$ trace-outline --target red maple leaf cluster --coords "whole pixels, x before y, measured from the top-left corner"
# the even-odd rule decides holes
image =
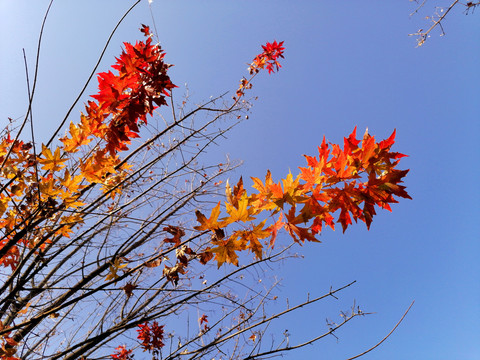
[[[283,53],[285,48],[283,46],[283,41],[277,43],[276,40],[272,43],[267,42],[266,45],[262,45],[263,52],[256,56],[248,68],[250,75],[252,75],[250,79],[243,77],[240,81],[239,87],[236,92],[236,97],[232,97],[236,101],[243,96],[246,89],[250,89],[252,85],[251,81],[255,76],[261,69],[267,69],[269,74],[273,72],[278,71],[281,66],[277,59],[284,58]]]
[[[250,74],[253,74],[266,67],[269,73],[274,72],[274,65],[277,71],[278,71],[281,66],[279,62],[278,63],[278,58],[284,58],[283,53],[285,48],[283,46],[283,41],[277,43],[276,40],[272,43],[267,42],[266,45],[262,45],[263,52],[255,57],[249,69]]]
[[[129,143],[131,138],[138,137],[139,130],[138,124],[147,122],[146,114],[152,115],[153,110],[158,106],[166,105],[166,97],[172,89],[176,87],[171,81],[166,72],[171,65],[164,62],[165,53],[158,44],[152,44],[152,39],[149,28],[144,25],[141,30],[148,39],[144,42],[140,41],[133,45],[129,43],[124,43],[125,49],[112,67],[119,72],[115,74],[110,71],[98,74],[99,88],[98,94],[92,96],[97,102],[89,101],[86,107],[87,114],[82,120],[84,127],[90,129],[93,135],[103,138],[108,142],[106,148],[112,155],[119,151],[128,149],[125,144]],[[107,125],[105,120],[109,120]]]
[[[164,336],[163,325],[159,326],[157,322],[153,321],[151,325],[147,322],[143,324],[139,324],[139,329],[137,329],[138,334],[137,338],[141,341],[141,347],[145,350],[154,350],[152,351],[160,350],[164,345],[163,340]]]
[[[160,326],[156,321],[151,322],[153,323],[146,322],[143,324],[139,324],[137,331],[138,333],[137,337],[140,342],[141,348],[145,351],[151,351],[154,356],[153,359],[157,359],[155,355],[158,355],[159,351],[164,345],[163,341],[164,335],[163,325]],[[110,355],[111,358],[117,360],[133,360],[134,355],[132,354],[133,350],[127,349],[125,345],[121,345],[116,348],[114,353]]]
[[[122,346],[118,346],[115,350],[115,353],[111,355],[112,360],[113,359],[120,360],[131,360],[133,359],[133,355],[132,354],[133,350],[128,350],[125,345],[120,345]]]

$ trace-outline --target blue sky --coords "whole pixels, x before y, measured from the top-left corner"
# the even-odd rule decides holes
[[[216,160],[226,154],[245,163],[234,175],[262,177],[269,168],[276,180],[304,165],[303,154],[314,155],[324,134],[330,142],[339,142],[357,126],[361,134],[366,127],[380,140],[397,128],[396,150],[409,155],[400,167],[411,169],[405,183],[414,201],[404,200],[393,206],[393,213],[379,213],[368,232],[362,223],[352,227],[344,234],[327,230],[321,236],[322,244],[308,244],[296,249],[305,259],[287,262],[277,275],[284,279],[281,294],[293,304],[337,286],[356,280],[356,285],[344,292],[340,301],[329,301],[279,321],[278,329],[289,329],[291,344],[325,330],[325,317],[334,318],[355,301],[365,310],[377,313],[357,320],[333,337],[295,353],[285,355],[284,359],[342,359],[356,354],[373,345],[390,331],[413,299],[416,304],[392,337],[364,359],[480,359],[479,324],[480,315],[479,214],[479,145],[480,24],[477,13],[465,17],[460,6],[444,22],[445,37],[435,30],[423,47],[417,49],[415,39],[406,35],[428,25],[424,17],[434,12],[433,3],[427,2],[423,12],[409,18],[415,4],[406,0],[393,2],[377,1],[348,2],[328,1],[246,1],[163,1],[155,0],[152,9],[161,44],[167,53],[167,61],[175,65],[171,72],[172,81],[181,87],[186,82],[193,99],[198,101],[236,88],[239,79],[246,74],[246,65],[260,50],[260,45],[271,40],[285,41],[285,58],[281,72],[271,76],[263,73],[256,81],[252,92],[259,97],[249,119],[238,126],[220,146],[205,155]],[[36,101],[33,110],[37,135],[43,140],[59,122],[83,85],[108,35],[132,1],[100,1],[55,1],[46,27],[42,48]],[[27,100],[22,51],[25,47],[30,69],[33,65],[40,22],[49,1],[39,0],[33,2],[0,0],[0,125],[25,113]],[[152,24],[152,18],[146,1],[132,12],[115,35],[99,70],[104,72],[119,52],[122,42],[140,38],[140,23]],[[93,82],[85,94],[93,94],[97,85]]]

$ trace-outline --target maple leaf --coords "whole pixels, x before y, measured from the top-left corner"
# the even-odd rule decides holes
[[[168,238],[164,239],[165,244],[166,243],[170,243],[175,244],[172,246],[176,247],[180,245],[181,243],[181,237],[185,236],[185,231],[182,229],[178,227],[169,225],[169,226],[163,228],[163,230],[167,232],[172,235],[173,235],[173,238]]]
[[[230,239],[219,241],[214,242],[218,246],[209,250],[209,251],[215,254],[215,259],[217,263],[219,269],[223,263],[230,263],[238,267],[238,256],[236,253],[237,250],[243,250],[243,242],[235,239],[239,235],[235,233],[229,238]]]
[[[220,213],[220,202],[218,202],[216,206],[212,209],[211,214],[209,219],[208,219],[198,210],[196,210],[195,215],[196,213],[197,221],[202,225],[196,226],[193,228],[200,231],[206,230],[210,230],[214,231],[216,229],[223,227],[224,223],[223,221],[219,222],[217,221]]]
[[[336,171],[336,176],[338,179],[347,178],[351,175],[351,169],[348,165],[348,159],[347,155],[343,152],[340,152],[339,155],[334,164],[334,168]],[[337,181],[336,177],[329,181],[332,182]]]
[[[214,255],[212,254],[211,249],[210,247],[207,247],[204,252],[198,253],[197,255],[201,264],[205,265],[206,264],[212,259]]]
[[[105,281],[113,280],[117,280],[119,277],[118,273],[117,275],[118,270],[119,270],[126,267],[128,265],[126,264],[122,264],[122,260],[120,258],[116,258],[109,266],[109,274],[106,276]]]
[[[386,149],[388,150],[395,142],[396,133],[396,129],[394,129],[394,130],[388,139],[383,140],[378,144],[380,149],[382,150]]]
[[[348,211],[344,208],[342,208],[337,222],[341,223],[343,230],[343,232],[345,232],[349,224],[350,226],[352,223],[351,217]]]
[[[107,154],[105,150],[99,150],[91,155],[91,156],[84,160],[80,159],[80,168],[82,176],[89,182],[104,183],[108,186],[108,179],[106,175],[115,174],[116,172],[115,167],[119,161],[117,156],[112,156]]]
[[[84,205],[84,203],[78,200],[80,195],[78,191],[85,187],[80,184],[83,179],[83,177],[79,175],[77,176],[71,176],[70,172],[66,168],[63,179],[60,179],[60,184],[67,190],[60,193],[60,198],[64,201],[64,205],[69,208],[76,208],[80,206]]]
[[[302,202],[306,198],[302,196],[304,192],[302,187],[299,186],[300,174],[293,180],[293,176],[290,171],[286,178],[282,180],[283,186],[283,190],[284,194],[283,197],[287,203],[293,205],[297,203]]]
[[[244,246],[256,255],[257,259],[262,259],[263,255],[263,246],[258,239],[264,239],[272,234],[270,228],[264,229],[267,219],[266,219],[257,225],[252,225],[252,230],[246,230],[241,232],[241,236],[243,240],[248,241],[248,244]]]
[[[176,286],[178,284],[179,278],[180,280],[179,274],[184,274],[186,273],[185,266],[183,263],[179,262],[180,263],[175,264],[175,266],[171,267],[165,265],[163,272],[163,275]]]
[[[209,329],[208,322],[208,316],[205,314],[203,314],[199,319],[199,324],[202,329],[203,332],[205,332]]]
[[[93,157],[89,157],[84,162],[81,158],[79,166],[82,175],[89,183],[102,183],[102,177],[104,170],[101,164],[95,163],[95,162]]]
[[[248,207],[249,199],[245,192],[239,201],[238,200],[237,206],[233,205],[228,202],[225,203],[227,212],[230,216],[224,219],[228,222],[232,222],[239,221],[246,222],[255,219],[251,214],[252,212]]]
[[[64,175],[63,179],[61,179],[60,184],[64,186],[69,193],[75,193],[80,189],[83,188],[79,186],[83,178],[82,176],[78,175],[79,176],[74,176],[72,177],[68,169],[66,169]]]
[[[138,286],[133,284],[129,282],[124,286],[122,288],[129,299],[133,294],[133,290]]]
[[[125,345],[121,345],[116,348],[114,353],[110,355],[112,359],[121,360],[133,360],[133,356],[132,354],[133,350],[131,350],[127,349]]]
[[[394,170],[394,169],[384,176],[382,176],[380,180],[383,181],[383,185],[381,187],[391,193],[397,196],[405,198],[412,199],[405,190],[406,186],[397,185],[402,182],[402,178],[405,177],[409,170]]]
[[[315,157],[311,157],[304,155],[307,159],[307,163],[308,163],[310,167],[299,167],[301,172],[299,176],[301,180],[305,181],[305,184],[303,184],[303,190],[308,191],[312,189],[316,185],[322,184],[325,177],[322,175],[324,163],[324,158],[319,162],[317,162]]]
[[[56,148],[56,149],[53,155],[51,151],[49,148],[47,148],[43,143],[42,146],[42,153],[45,158],[46,159],[38,159],[38,162],[43,165],[42,169],[45,170],[55,172],[60,170],[65,167],[63,163],[67,161],[69,159],[64,159],[60,158],[62,157],[60,153],[60,148]]]
[[[373,216],[376,215],[375,206],[374,208],[375,203],[372,201],[365,201],[365,203],[363,209],[363,213],[365,220],[365,224],[366,222],[367,229],[369,229],[373,219]]]
[[[231,187],[230,187],[228,179],[227,178],[226,186],[226,190],[225,190],[228,203],[235,207],[238,207],[238,202],[246,192],[246,191],[243,186],[243,180],[241,176],[237,184],[232,191]]]
[[[273,183],[270,170],[268,170],[265,179],[265,185],[259,178],[251,177],[251,178],[254,183],[252,187],[260,193],[252,195],[252,206],[259,210],[272,210],[277,208],[277,205],[271,200],[272,194],[271,186],[276,184]]]
[[[142,28],[140,28],[140,30],[145,36],[149,36],[151,35],[150,28],[149,26],[142,24]]]
[[[260,179],[253,177],[250,178],[254,181],[254,185],[252,185],[252,187],[259,191],[260,195],[264,197],[268,197],[270,192],[269,189],[270,185],[273,183],[270,170],[267,170],[267,173],[265,179],[265,186],[263,183]]]
[[[269,245],[272,249],[274,246],[275,242],[278,232],[285,224],[286,223],[282,220],[283,218],[283,214],[282,212],[276,222],[269,227],[268,230],[271,234],[271,237]]]
[[[139,136],[139,124],[147,124],[146,114],[152,115],[156,106],[166,105],[165,98],[175,86],[167,74],[167,70],[171,65],[165,63],[163,59],[165,54],[158,44],[153,44],[149,27],[143,25],[141,30],[147,38],[145,42],[140,41],[133,45],[129,43],[124,43],[125,47],[112,68],[118,71],[118,75],[110,71],[98,74],[98,93],[92,96],[97,102],[89,101],[86,107],[87,114],[82,119],[82,124],[87,124],[91,134],[106,141],[104,149],[114,156],[117,152],[128,150],[127,146],[132,138]],[[75,148],[75,140],[66,143],[70,150]]]
[[[46,198],[50,198],[54,199],[56,198],[58,194],[62,193],[63,191],[59,185],[59,181],[55,178],[53,178],[50,173],[50,177],[42,177],[42,181],[40,182],[38,186],[40,190],[40,193],[46,197]]]
[[[76,125],[71,122],[69,130],[70,138],[66,137],[60,139],[63,143],[65,152],[72,153],[78,152],[80,147],[89,143],[92,140],[88,138],[90,134],[86,128],[86,127],[81,124],[80,125]]]
[[[285,48],[283,46],[283,41],[278,43],[275,39],[273,43],[266,42],[266,45],[262,45],[263,53],[258,55],[254,60],[252,64],[255,69],[262,69],[266,66],[269,73],[274,72],[274,67],[275,65],[277,72],[281,66],[277,59],[280,58],[284,58],[283,53]]]
[[[151,260],[146,262],[145,265],[148,268],[152,268],[157,267],[162,263],[162,259],[157,259],[155,260]]]
[[[186,255],[192,255],[192,256],[196,255],[194,251],[189,247],[185,245],[182,246],[177,248],[176,247],[175,253],[177,260],[185,267],[187,267],[189,261],[189,257]]]
[[[331,150],[326,141],[326,139],[324,135],[321,145],[316,148],[318,148],[319,156],[319,160],[324,159],[325,163],[327,163]],[[311,166],[313,165],[308,164]]]
[[[208,323],[208,316],[204,314],[199,318],[200,325],[205,324],[203,323]]]
[[[79,214],[74,214],[76,215],[64,216],[61,219],[61,223],[59,228],[55,233],[55,235],[60,235],[65,237],[70,238],[70,234],[74,231],[71,230],[74,226],[78,224],[83,223],[83,219],[81,215]]]
[[[17,266],[19,261],[20,253],[18,246],[14,245],[7,251],[7,253],[0,258],[0,264],[5,267],[11,266],[9,267],[13,270],[12,271],[16,269]],[[0,240],[0,249],[3,248],[8,241],[8,239],[3,239],[5,240]]]
[[[303,221],[295,216],[295,206],[292,206],[288,213],[286,214],[287,222],[284,226],[287,231],[297,243],[302,243],[306,240],[314,242],[321,242],[316,239],[314,235],[309,228],[307,228],[296,226]]]
[[[261,260],[263,257],[263,246],[256,236],[250,233],[247,236],[249,243],[246,247],[253,253],[254,253],[256,258]]]
[[[352,132],[349,136],[348,138],[344,138],[344,152],[349,155],[358,148],[358,145],[361,141],[356,139],[356,132],[357,128],[356,125],[354,129]]]
[[[268,171],[264,182],[252,176],[253,188],[259,192],[249,196],[243,188],[242,179],[232,191],[227,181],[226,190],[227,201],[225,205],[229,216],[222,219],[222,227],[239,221],[247,223],[264,211],[269,211],[271,217],[280,211],[280,217],[265,229],[266,220],[249,230],[235,230],[226,241],[223,228],[213,229],[207,225],[209,221],[218,222],[219,204],[209,220],[201,214],[197,216],[204,229],[213,230],[212,242],[216,247],[207,251],[214,254],[219,267],[224,263],[238,264],[238,252],[248,249],[254,253],[257,258],[261,258],[263,250],[261,239],[270,236],[270,247],[274,246],[278,231],[283,227],[295,242],[313,241],[319,242],[315,236],[320,233],[325,225],[335,229],[335,224],[333,214],[339,211],[337,222],[341,223],[344,232],[354,221],[362,220],[369,229],[376,211],[375,205],[391,211],[389,204],[398,202],[393,196],[410,198],[404,186],[400,185],[409,170],[395,170],[403,154],[389,152],[394,142],[395,132],[386,140],[379,143],[366,131],[362,140],[356,139],[356,128],[344,140],[344,149],[336,144],[327,143],[325,137],[318,149],[318,157],[305,156],[308,167],[300,167],[300,173],[296,178],[290,173],[278,183],[273,183],[270,171]],[[286,215],[286,221],[282,220],[283,216],[283,208],[286,203],[292,206]],[[257,66],[267,66],[258,62]],[[369,181],[362,182],[365,176]]]
[[[268,200],[267,204],[262,207],[261,210],[266,209],[275,209],[275,212],[283,209],[285,203],[293,205],[306,199],[303,195],[304,191],[303,186],[300,186],[299,182],[300,178],[300,174],[293,180],[293,176],[290,171],[286,178],[281,181],[281,183],[273,183],[272,181],[268,188],[269,189]]]
[[[159,326],[157,322],[153,321],[152,325],[147,322],[143,324],[138,325],[139,329],[137,329],[138,334],[137,337],[141,342],[141,347],[145,350],[160,350],[164,345],[163,341],[164,337],[164,325]]]

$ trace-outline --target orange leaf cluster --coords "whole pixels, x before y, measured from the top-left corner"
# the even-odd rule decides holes
[[[396,166],[405,155],[391,151],[395,137],[395,130],[388,139],[378,142],[366,132],[362,140],[356,139],[356,127],[350,136],[344,139],[343,149],[337,144],[327,144],[324,137],[322,144],[318,147],[318,157],[306,155],[307,167],[300,167],[300,173],[295,177],[290,173],[281,182],[275,183],[269,170],[264,181],[253,177],[253,188],[258,192],[248,196],[241,178],[233,192],[227,182],[225,209],[227,216],[220,218],[220,201],[212,210],[209,218],[197,211],[197,221],[201,224],[194,228],[201,231],[207,230],[211,231],[213,248],[208,251],[214,253],[219,268],[224,262],[238,265],[238,252],[244,250],[252,251],[260,260],[264,250],[263,239],[270,238],[269,244],[273,247],[278,231],[283,228],[292,237],[295,242],[318,241],[316,237],[326,225],[335,229],[335,214],[339,213],[336,222],[341,224],[344,232],[353,221],[361,220],[369,228],[376,213],[375,206],[391,211],[390,204],[398,202],[394,197],[411,198],[401,184],[409,170],[397,170]],[[242,225],[242,229],[233,230],[229,237],[225,235],[227,227],[234,223]],[[273,218],[273,224],[266,226],[267,218],[257,224],[253,221],[261,215]]]
[[[33,144],[11,139],[9,132],[0,141],[0,178],[5,179],[0,188],[0,227],[3,233],[0,243],[0,265],[16,269],[20,256],[19,245],[41,252],[53,237],[69,237],[73,227],[83,222],[83,218],[78,208],[84,205],[81,199],[83,189],[94,183],[102,184],[101,190],[113,199],[122,191],[122,184],[128,173],[130,166],[120,161],[118,152],[127,150],[131,139],[138,136],[140,125],[147,122],[146,116],[159,106],[166,105],[166,98],[174,86],[166,72],[171,65],[164,63],[165,54],[158,44],[153,44],[149,28],[144,25],[141,30],[147,38],[145,42],[138,42],[134,45],[125,42],[125,49],[116,60],[116,64],[112,66],[118,73],[106,72],[98,75],[99,91],[86,106],[86,114],[82,114],[78,124],[71,123],[66,135],[61,139],[62,145],[52,149],[44,145],[40,154],[34,153]],[[95,147],[86,147],[94,139]],[[115,278],[116,272],[109,274]],[[61,216],[66,210],[68,215]]]
[[[79,191],[84,187],[80,184],[82,176],[72,176],[67,168],[62,174],[57,174],[65,167],[64,162],[68,159],[62,159],[59,148],[52,153],[48,148],[44,146],[41,154],[36,156],[31,143],[11,139],[9,133],[0,140],[0,163],[3,165],[0,170],[0,177],[7,181],[2,183],[0,189],[0,227],[3,233],[0,243],[0,265],[15,269],[18,263],[20,254],[18,246],[22,246],[40,251],[50,242],[49,238],[56,236],[69,236],[72,227],[83,221],[79,215],[70,213],[65,216],[55,217],[56,209],[73,210],[84,204],[79,199]],[[39,164],[43,166],[45,173],[40,174]]]

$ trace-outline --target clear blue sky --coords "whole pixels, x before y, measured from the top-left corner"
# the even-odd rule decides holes
[[[415,48],[415,39],[406,35],[428,25],[424,17],[435,12],[432,5],[449,1],[428,2],[422,14],[408,17],[415,5],[409,1],[268,1],[156,1],[151,5],[161,43],[167,53],[167,61],[175,65],[171,73],[172,79],[179,87],[187,83],[193,99],[198,101],[235,88],[252,58],[266,41],[285,40],[286,51],[282,71],[272,76],[262,75],[254,85],[254,93],[259,96],[249,120],[239,125],[221,145],[207,156],[217,157],[225,153],[246,163],[235,175],[262,177],[269,168],[277,180],[304,163],[302,154],[314,154],[324,134],[331,142],[339,142],[357,125],[361,134],[367,126],[371,134],[383,139],[397,128],[396,150],[409,155],[402,166],[411,170],[405,182],[414,201],[403,201],[393,206],[393,213],[380,213],[369,232],[361,223],[344,233],[326,230],[321,239],[323,244],[307,244],[297,250],[305,259],[288,262],[279,274],[284,280],[281,294],[293,304],[337,286],[356,280],[358,284],[344,292],[340,301],[329,301],[280,321],[277,329],[289,329],[291,345],[325,330],[325,317],[336,319],[339,310],[347,309],[355,301],[366,311],[374,311],[375,315],[357,320],[333,337],[295,353],[285,355],[284,359],[343,359],[361,352],[378,341],[393,327],[413,299],[416,303],[408,316],[390,339],[364,359],[411,359],[480,359],[480,280],[479,210],[480,106],[478,102],[480,78],[480,14],[465,16],[461,7],[450,15],[444,24],[445,36],[436,31],[423,47]],[[39,83],[33,112],[38,136],[44,139],[59,122],[83,85],[110,31],[132,1],[107,0],[61,1],[56,0],[46,27],[40,61]],[[22,50],[26,50],[29,66],[33,66],[39,27],[48,1],[0,1],[0,124],[24,115],[27,101]],[[119,53],[122,42],[140,38],[140,23],[153,24],[146,0],[132,12],[114,37],[100,69],[104,71]],[[94,82],[86,94],[96,92]]]

